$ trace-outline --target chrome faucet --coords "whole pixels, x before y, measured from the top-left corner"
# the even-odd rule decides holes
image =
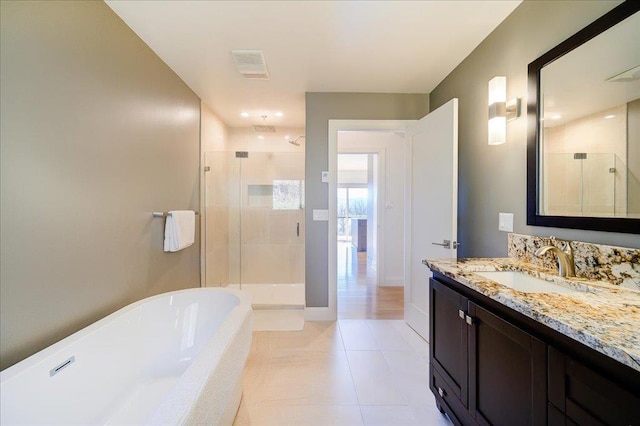
[[[572,249],[569,241],[559,240],[563,245],[562,249],[556,247],[551,245],[543,246],[535,251],[535,256],[539,257],[550,251],[556,253],[559,271],[559,276],[564,277],[575,277],[575,263]],[[556,240],[555,237],[551,237],[552,240]]]

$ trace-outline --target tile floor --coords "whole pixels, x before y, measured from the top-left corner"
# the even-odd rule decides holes
[[[428,388],[428,344],[401,320],[376,320],[342,319],[337,322],[306,322],[303,331],[291,332],[257,331],[253,333],[253,341],[244,376],[243,398],[234,425],[352,426],[361,425],[407,426],[416,425],[451,425],[450,421],[437,410],[433,396]]]

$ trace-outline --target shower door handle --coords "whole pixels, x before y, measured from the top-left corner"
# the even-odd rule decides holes
[[[297,222],[297,237],[301,236],[300,235],[300,222]]]

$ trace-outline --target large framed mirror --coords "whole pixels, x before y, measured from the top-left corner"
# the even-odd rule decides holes
[[[527,113],[528,117],[527,172],[527,224],[532,225],[640,234],[640,1],[628,0],[529,64]]]

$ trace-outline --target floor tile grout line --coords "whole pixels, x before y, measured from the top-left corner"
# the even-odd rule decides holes
[[[366,325],[376,344],[378,350],[382,350],[382,346],[380,342],[376,336],[376,334],[370,324],[371,321],[385,321],[383,320],[379,320],[367,319],[365,320],[364,320]]]
[[[340,325],[338,321],[336,321],[337,328],[342,342],[342,351],[344,352],[344,356],[347,362],[347,365],[349,369],[349,374],[351,381],[352,387],[358,402],[358,407],[360,407],[360,400],[353,376],[351,365],[347,352],[342,331]],[[362,420],[364,425],[364,418],[362,418],[362,411],[360,410]]]

